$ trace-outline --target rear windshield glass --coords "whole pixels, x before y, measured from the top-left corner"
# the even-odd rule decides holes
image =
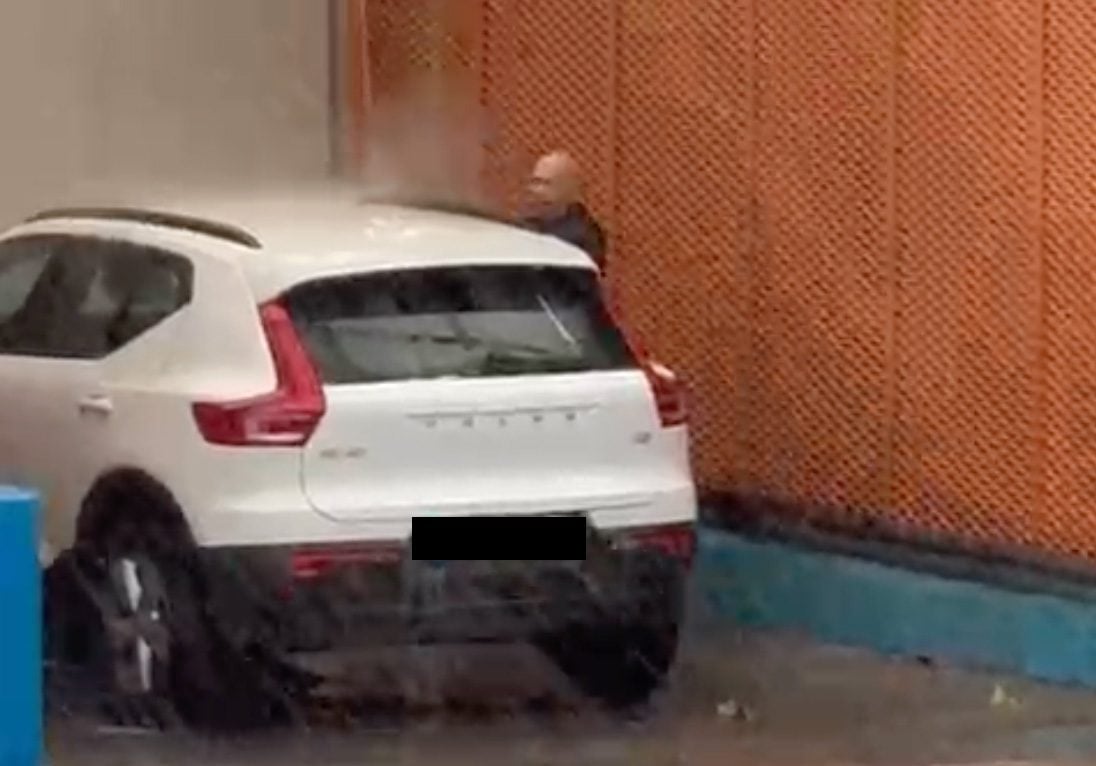
[[[521,267],[472,267],[390,272],[326,280],[298,286],[287,295],[287,307],[326,384],[339,384],[451,377],[475,377],[613,370],[635,365],[626,343],[604,309],[595,273],[582,269]]]

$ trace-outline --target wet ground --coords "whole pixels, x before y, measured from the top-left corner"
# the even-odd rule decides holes
[[[399,715],[377,708],[355,720],[319,715],[309,728],[217,742],[180,733],[150,733],[111,729],[76,703],[51,718],[48,744],[54,766],[264,765],[273,766],[372,764],[482,766],[537,765],[758,764],[825,764],[1096,763],[1096,693],[1061,689],[986,674],[966,673],[914,661],[892,661],[850,650],[822,647],[785,637],[745,635],[722,627],[696,626],[671,684],[645,721],[620,721],[582,698],[532,648],[474,649],[413,657],[401,673],[401,694],[409,707]]]

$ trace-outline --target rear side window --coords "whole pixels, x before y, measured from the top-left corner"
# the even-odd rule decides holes
[[[77,303],[70,321],[73,331],[69,342],[68,355],[92,358],[106,355],[126,345],[176,312],[191,300],[192,266],[189,260],[179,256],[129,243],[101,242],[87,243],[85,252],[74,254],[74,258],[86,264],[93,263],[95,268],[82,299]]]
[[[289,293],[285,303],[326,384],[341,384],[449,377],[478,377],[613,370],[633,367],[635,362],[620,331],[612,322],[603,304],[596,275],[585,269],[517,267],[472,267],[389,272],[320,281],[299,286]]]
[[[191,301],[192,267],[187,258],[125,242],[93,238],[52,236],[27,238],[0,245],[0,354],[83,359],[102,358],[126,345]]]

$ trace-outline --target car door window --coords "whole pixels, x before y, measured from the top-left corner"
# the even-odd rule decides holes
[[[49,339],[52,334],[51,324],[58,318],[63,296],[57,292],[60,282],[56,256],[63,244],[63,240],[56,237],[42,236],[11,240],[0,244],[0,355],[43,355],[49,352]]]

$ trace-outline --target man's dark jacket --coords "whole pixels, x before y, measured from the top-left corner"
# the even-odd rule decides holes
[[[523,220],[523,225],[535,231],[557,237],[582,249],[590,255],[600,269],[604,270],[607,245],[604,231],[583,204],[578,203],[569,207],[563,215],[548,219],[530,217]]]

